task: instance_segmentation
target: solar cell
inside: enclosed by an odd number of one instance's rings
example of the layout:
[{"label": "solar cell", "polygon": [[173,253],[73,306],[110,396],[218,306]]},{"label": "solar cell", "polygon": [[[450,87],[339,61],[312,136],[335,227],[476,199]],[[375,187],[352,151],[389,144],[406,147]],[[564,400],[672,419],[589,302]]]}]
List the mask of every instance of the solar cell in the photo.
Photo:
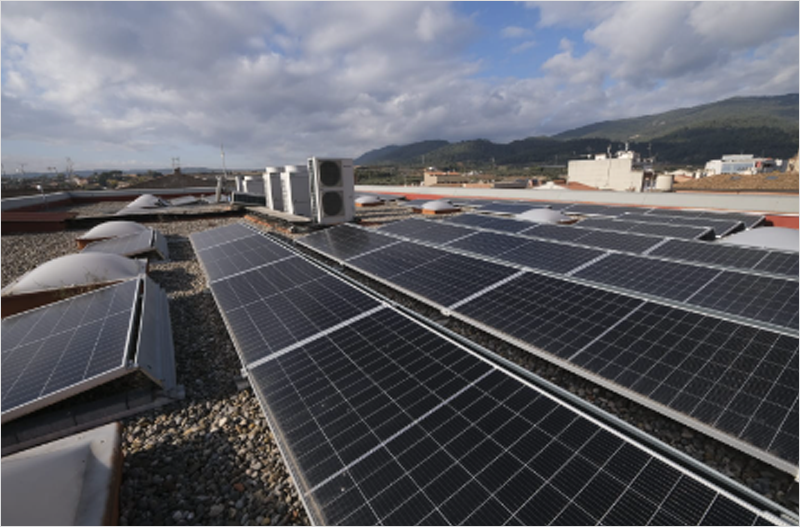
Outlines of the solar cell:
[{"label": "solar cell", "polygon": [[39,408],[53,401],[88,389],[127,372],[126,365],[132,316],[140,280],[131,280],[2,319],[2,414],[4,422]]},{"label": "solar cell", "polygon": [[794,281],[729,271],[721,271],[713,280],[704,287],[700,288],[689,298],[690,303],[773,324],[797,331],[800,301],[798,297],[798,282]]},{"label": "solar cell", "polygon": [[449,253],[437,248],[425,246],[410,242],[401,241],[395,244],[387,246],[376,251],[348,260],[348,264],[356,268],[381,278],[388,278],[404,272],[414,272],[417,267],[443,257]]},{"label": "solar cell", "polygon": [[305,236],[297,241],[302,245],[312,248],[334,259],[341,260],[346,260],[385,246],[397,243],[397,239],[378,233],[380,232],[363,229],[344,224]]},{"label": "solar cell", "polygon": [[530,239],[523,238],[516,236],[509,236],[498,233],[481,231],[477,232],[473,235],[456,241],[448,245],[448,247],[486,256],[490,257],[499,258],[506,252],[519,247],[531,241]]},{"label": "solar cell", "polygon": [[699,289],[705,286],[721,272],[717,270],[685,264],[656,260],[621,254],[612,254],[574,273],[575,277],[678,301],[685,301],[695,294]]},{"label": "solar cell", "polygon": [[147,229],[138,233],[98,241],[91,243],[84,247],[83,252],[98,252],[116,254],[127,256],[132,256],[148,252],[153,250],[154,232],[152,229]]},{"label": "solar cell", "polygon": [[796,466],[798,461],[797,397],[798,339],[673,308],[647,303],[583,350],[572,359],[573,363],[617,384],[682,414],[686,415]]},{"label": "solar cell", "polygon": [[216,245],[227,243],[243,238],[258,235],[255,231],[240,223],[236,223],[192,234],[191,238],[195,251],[199,252]]},{"label": "solar cell", "polygon": [[550,522],[579,524],[618,523],[647,523],[658,518],[695,524],[711,511],[735,523],[753,523],[757,516],[755,511],[590,420],[534,388],[485,363],[458,346],[388,308],[251,369],[254,388],[290,464],[304,477],[296,481],[316,524],[541,524]]},{"label": "solar cell", "polygon": [[385,225],[379,228],[377,232],[392,234],[405,237],[416,240],[429,242],[437,244],[445,244],[462,237],[474,234],[474,230],[441,222],[436,222],[417,219],[408,219]]},{"label": "solar cell", "polygon": [[284,258],[291,257],[292,253],[262,235],[255,235],[238,239],[211,247],[199,252],[198,256],[210,281],[216,280],[233,274],[241,272]]},{"label": "solar cell", "polygon": [[450,223],[507,232],[520,232],[531,227],[530,223],[511,219],[491,217],[491,216],[467,214],[454,216],[441,220]]}]

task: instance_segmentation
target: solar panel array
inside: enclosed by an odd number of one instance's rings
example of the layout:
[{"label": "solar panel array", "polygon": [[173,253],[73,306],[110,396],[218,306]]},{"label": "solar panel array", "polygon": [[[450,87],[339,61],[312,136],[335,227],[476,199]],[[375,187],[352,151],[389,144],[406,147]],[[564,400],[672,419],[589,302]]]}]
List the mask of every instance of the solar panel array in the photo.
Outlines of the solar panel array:
[{"label": "solar panel array", "polygon": [[132,315],[138,295],[139,280],[130,280],[2,319],[2,410],[3,422],[25,414],[48,404],[61,393],[70,390],[76,393],[92,387],[91,381],[126,373],[126,358],[129,346]]},{"label": "solar panel array", "polygon": [[[443,261],[442,250],[405,241],[349,260],[345,263],[404,291],[414,291],[416,295],[475,325],[620,392],[740,448],[759,448],[762,458],[789,471],[797,469],[797,449],[785,446],[797,442],[797,386],[784,381],[797,373],[797,282],[787,296],[794,299],[794,306],[781,295],[772,301],[769,291],[760,296],[764,304],[746,300],[749,292],[726,293],[728,277],[746,277],[751,285],[764,277],[695,267],[684,283],[674,263],[648,260],[663,277],[656,288],[647,282],[646,269],[633,267],[628,275],[620,269],[627,286],[672,299],[713,305],[714,309],[736,311],[743,316],[763,316],[774,324],[789,324],[791,334],[750,327],[732,320],[692,312],[594,286],[528,272],[497,276],[493,285],[483,282],[464,291],[463,299],[448,306],[441,299],[430,296],[438,280],[442,290],[449,276],[464,272],[468,286],[471,279],[483,276],[483,266],[494,268],[498,265],[475,257],[470,265],[466,260],[435,277],[426,276],[424,261]],[[752,404],[735,406],[735,413],[749,425],[738,430],[723,425],[732,418],[717,398],[720,392],[745,385],[752,370],[729,366],[736,361],[746,361],[756,357],[766,365],[781,365],[788,377],[758,377],[744,394]],[[691,388],[694,398],[704,403],[701,409],[687,408],[680,397],[664,400],[656,396],[651,382],[646,379],[649,369],[640,370],[639,364],[660,364],[655,380],[679,391]],[[451,244],[463,247],[475,240],[474,249],[490,252],[491,243],[512,236],[482,232]],[[628,255],[608,255],[574,273],[579,277],[599,264],[600,275],[613,275],[614,264],[624,265]],[[587,356],[610,354],[608,369],[591,369],[580,362]],[[627,368],[632,359],[626,346],[636,342],[650,353],[633,368]],[[684,378],[678,370],[696,373],[709,363],[708,370],[701,379]],[[753,338],[734,338],[730,336],[746,334]],[[501,259],[510,249],[494,256]],[[760,413],[770,409],[770,417]]]},{"label": "solar panel array", "polygon": [[621,219],[611,219],[592,218],[579,221],[579,226],[588,228],[624,232],[629,232],[684,239],[702,239],[710,237],[714,235],[713,229],[706,227],[683,225],[659,224],[648,223],[629,221],[625,221]]},{"label": "solar panel array", "polygon": [[[313,522],[328,524],[526,524],[559,523],[582,524],[617,523],[771,523],[774,519],[596,421],[388,306],[358,302],[360,314],[334,326],[313,314],[308,320],[322,330],[309,337],[297,336],[292,344],[273,344],[271,330],[263,331],[261,352],[242,354],[243,363]],[[261,301],[317,281],[333,277],[300,257],[278,261],[269,256],[262,267],[234,277],[254,276],[248,286]],[[230,323],[248,308],[219,302],[219,285],[229,280],[223,276],[210,284],[238,348],[246,338]],[[256,273],[275,266],[303,270],[299,275],[282,274],[284,282],[256,282]],[[331,295],[316,297],[327,312],[336,311]],[[341,281],[353,291],[332,296],[372,298]]]},{"label": "solar panel array", "polygon": [[[680,262],[664,261],[643,256],[614,253],[569,244],[536,240],[528,237],[539,232],[540,226],[522,232],[524,236],[486,231],[478,231],[463,227],[456,231],[447,223],[425,220],[404,220],[378,229],[379,233],[397,233],[407,238],[484,256],[506,263],[533,269],[568,275],[603,286],[610,286],[744,318],[791,330],[798,330],[798,281],[716,269]],[[385,253],[377,253],[369,261],[379,263],[386,259]],[[416,277],[405,281],[432,281],[436,277]],[[427,258],[442,257],[437,253],[427,252]],[[615,234],[598,231],[588,235]],[[452,284],[452,280],[440,281],[441,285]],[[630,240],[621,240],[625,245],[630,246]],[[380,278],[391,278],[392,275],[382,274]],[[397,251],[414,251],[409,247]],[[427,289],[436,289],[434,284]]]}]

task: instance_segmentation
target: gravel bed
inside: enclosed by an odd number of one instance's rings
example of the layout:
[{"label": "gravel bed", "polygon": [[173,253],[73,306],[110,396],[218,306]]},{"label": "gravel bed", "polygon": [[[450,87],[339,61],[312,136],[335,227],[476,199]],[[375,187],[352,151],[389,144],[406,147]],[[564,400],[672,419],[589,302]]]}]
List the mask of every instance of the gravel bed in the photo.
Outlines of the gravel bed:
[{"label": "gravel bed", "polygon": [[[189,241],[188,234],[239,221],[239,218],[228,218],[146,223],[162,232],[168,239],[171,261],[151,262],[150,275],[168,293],[179,383],[185,387],[186,399],[123,421],[124,466],[120,502],[121,525],[306,525],[310,523],[252,390],[237,391],[241,365]],[[794,481],[790,476],[639,405],[460,322],[442,317],[438,311],[352,272],[345,273],[382,294],[438,322],[641,429],[785,507],[797,511],[797,505],[788,501],[787,492]],[[58,256],[78,252],[74,239],[85,231],[2,236],[2,285],[36,266]],[[412,215],[402,207],[388,205],[371,209],[358,209],[358,216],[365,221],[378,223]],[[280,232],[291,239],[300,234]]]}]

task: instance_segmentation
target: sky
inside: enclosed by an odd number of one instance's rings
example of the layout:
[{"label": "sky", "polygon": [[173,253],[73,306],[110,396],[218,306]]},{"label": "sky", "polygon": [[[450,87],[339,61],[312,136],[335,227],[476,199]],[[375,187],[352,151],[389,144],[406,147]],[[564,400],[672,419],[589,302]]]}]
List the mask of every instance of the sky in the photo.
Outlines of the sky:
[{"label": "sky", "polygon": [[221,168],[220,145],[224,145],[227,168],[259,168],[304,163],[310,155],[355,158],[374,148],[431,139],[457,141],[481,138],[503,143],[532,136],[550,135],[598,121],[645,115],[741,96],[768,96],[798,92],[798,2],[396,2],[163,2],[1,2],[0,7],[2,46],[2,160],[5,173],[46,171],[51,166],[63,172],[68,156],[76,170],[106,168],[130,171],[169,167],[176,156],[183,167]]}]

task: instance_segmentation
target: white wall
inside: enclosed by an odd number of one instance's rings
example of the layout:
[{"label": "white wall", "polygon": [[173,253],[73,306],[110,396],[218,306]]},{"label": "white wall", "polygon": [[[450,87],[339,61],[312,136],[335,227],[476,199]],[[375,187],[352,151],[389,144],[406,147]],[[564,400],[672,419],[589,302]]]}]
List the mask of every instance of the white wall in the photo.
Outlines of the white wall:
[{"label": "white wall", "polygon": [[633,170],[633,159],[624,159],[617,158],[613,159],[577,160],[568,161],[568,182],[580,183],[602,189],[609,189],[623,191],[633,190],[638,192],[642,190],[643,170]]}]

